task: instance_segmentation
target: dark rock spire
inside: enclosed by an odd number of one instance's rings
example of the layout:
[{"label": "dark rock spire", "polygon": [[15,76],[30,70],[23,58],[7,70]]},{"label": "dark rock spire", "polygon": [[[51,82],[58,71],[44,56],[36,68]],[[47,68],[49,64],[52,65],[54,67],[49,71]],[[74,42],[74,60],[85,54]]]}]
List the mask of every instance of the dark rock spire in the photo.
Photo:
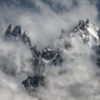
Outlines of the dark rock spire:
[{"label": "dark rock spire", "polygon": [[7,29],[5,33],[6,36],[7,34],[7,36],[11,34],[12,28],[11,24],[10,24]]},{"label": "dark rock spire", "polygon": [[12,34],[12,35],[16,37],[17,36],[21,35],[21,26],[17,26],[13,29]]}]

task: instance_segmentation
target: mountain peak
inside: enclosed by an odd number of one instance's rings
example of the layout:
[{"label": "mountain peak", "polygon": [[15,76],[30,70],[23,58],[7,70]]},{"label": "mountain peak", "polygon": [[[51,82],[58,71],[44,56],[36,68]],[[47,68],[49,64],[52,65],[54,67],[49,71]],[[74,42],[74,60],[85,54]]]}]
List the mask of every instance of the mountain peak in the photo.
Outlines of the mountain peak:
[{"label": "mountain peak", "polygon": [[77,26],[72,30],[72,32],[76,32],[80,30],[86,31],[87,28],[90,22],[89,23],[89,19],[85,20],[87,21],[81,20],[79,20],[79,22]]},{"label": "mountain peak", "polygon": [[15,36],[21,35],[21,26],[15,26],[15,27],[12,32],[12,35]]},{"label": "mountain peak", "polygon": [[[81,49],[78,48],[82,47],[82,49],[86,46],[84,44],[83,46],[83,43],[87,45],[89,44],[90,45],[96,45],[96,44],[99,39],[98,33],[98,29],[92,24],[90,23],[88,19],[86,21],[80,20],[78,24],[75,28],[70,34],[65,34],[67,33],[63,28],[61,32],[62,33],[61,36],[58,41],[59,45],[58,45],[54,48],[49,47],[43,48],[40,52],[37,48],[37,45],[33,46],[30,37],[25,33],[26,32],[22,33],[21,28],[21,26],[15,26],[12,31],[12,27],[13,26],[9,25],[5,33],[5,37],[8,38],[10,39],[8,40],[12,40],[12,36],[14,39],[16,43],[16,38],[18,38],[26,45],[27,45],[32,55],[32,60],[31,58],[33,72],[35,72],[31,75],[28,75],[28,76],[22,83],[26,89],[30,91],[31,86],[33,89],[33,90],[42,85],[41,83],[45,84],[44,83],[45,79],[44,75],[45,67],[49,65],[58,66],[59,66],[65,61],[64,56],[67,55],[68,58],[72,60],[73,59],[78,55],[76,54],[82,54],[82,51],[80,51]],[[72,58],[69,56],[72,55]],[[58,47],[60,44],[60,48]],[[64,53],[65,55],[63,55]],[[87,46],[88,47],[90,46]]]}]

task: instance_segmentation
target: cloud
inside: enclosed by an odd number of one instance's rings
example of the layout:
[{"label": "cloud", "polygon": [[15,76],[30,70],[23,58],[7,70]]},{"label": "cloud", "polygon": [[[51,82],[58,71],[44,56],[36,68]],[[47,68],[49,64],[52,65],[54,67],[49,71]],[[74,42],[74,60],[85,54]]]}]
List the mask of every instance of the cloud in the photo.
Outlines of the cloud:
[{"label": "cloud", "polygon": [[[71,27],[72,28],[76,25],[80,18],[85,20],[88,18],[93,22],[95,23],[97,19],[98,13],[95,3],[92,3],[87,0],[81,1],[83,0],[64,0],[62,1],[58,0],[52,1],[54,0],[48,1],[50,0],[40,0],[34,1],[36,0],[31,0],[36,7],[40,9],[39,11],[35,11],[29,8],[21,7],[17,7],[12,4],[10,8],[8,5],[8,7],[4,5],[5,6],[1,6],[0,11],[1,15],[0,16],[1,21],[4,21],[5,25],[6,23],[6,28],[9,23],[10,23],[13,25],[17,25],[15,24],[21,25],[23,30],[27,32],[31,38],[33,42],[43,46],[49,45],[53,43],[56,39],[57,38],[58,38],[61,33],[61,29],[63,28],[67,30],[68,32],[71,31]],[[59,13],[58,13],[53,9],[59,10]],[[64,11],[60,10],[63,8]],[[62,7],[58,8],[60,6]],[[56,6],[58,5],[58,7]],[[5,31],[5,28],[4,29]]]},{"label": "cloud", "polygon": [[[77,39],[72,41],[74,48],[70,50],[66,53],[63,52],[63,56],[65,57],[66,61],[63,65],[64,66],[57,67],[51,66],[47,66],[44,74],[46,75],[47,79],[47,86],[48,87],[39,89],[38,94],[37,92],[36,97],[32,97],[28,95],[25,91],[24,87],[20,84],[27,76],[26,74],[21,71],[28,72],[32,71],[31,70],[31,63],[27,60],[31,58],[31,54],[27,47],[19,42],[17,43],[9,43],[5,42],[2,38],[6,29],[9,24],[12,24],[12,26],[19,25],[23,26],[22,27],[22,31],[27,33],[27,35],[31,38],[32,44],[32,45],[37,44],[40,49],[46,47],[46,46],[55,44],[55,43],[61,34],[61,30],[64,29],[66,32],[66,34],[71,32],[71,31],[77,24],[80,19],[86,20],[87,18],[91,19],[89,20],[98,26],[99,26],[98,19],[98,15],[99,13],[96,6],[96,2],[91,2],[88,0],[28,0],[32,3],[31,7],[29,7],[29,3],[27,6],[22,6],[19,0],[19,4],[18,1],[14,0],[14,3],[11,3],[9,7],[6,2],[2,5],[0,5],[0,44],[1,42],[0,49],[0,67],[5,64],[8,66],[6,70],[12,71],[14,70],[16,75],[12,77],[3,69],[1,69],[0,74],[0,99],[7,100],[39,100],[40,97],[44,100],[65,100],[66,98],[69,100],[73,100],[71,99],[78,100],[91,100],[92,96],[95,100],[99,93],[99,84],[96,76],[94,75],[98,72],[95,65],[91,60],[91,56],[93,52],[87,45],[85,46],[79,41]],[[82,54],[82,56],[79,55]]]}]

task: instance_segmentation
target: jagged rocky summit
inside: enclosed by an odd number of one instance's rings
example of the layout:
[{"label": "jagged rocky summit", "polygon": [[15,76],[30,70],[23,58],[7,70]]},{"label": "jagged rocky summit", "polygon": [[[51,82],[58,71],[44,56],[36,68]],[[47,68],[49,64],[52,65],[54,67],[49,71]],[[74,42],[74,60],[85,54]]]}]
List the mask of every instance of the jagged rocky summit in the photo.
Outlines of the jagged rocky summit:
[{"label": "jagged rocky summit", "polygon": [[33,57],[32,62],[33,69],[35,74],[31,76],[28,76],[22,83],[26,89],[26,90],[30,92],[35,91],[38,87],[45,86],[45,82],[46,76],[43,75],[43,73],[45,70],[45,68],[47,65],[60,66],[63,64],[64,60],[64,58],[62,54],[66,51],[70,51],[72,47],[73,49],[74,47],[73,41],[74,39],[78,40],[83,43],[87,45],[92,49],[93,49],[96,54],[95,60],[96,58],[97,60],[96,64],[100,67],[100,37],[100,29],[98,28],[94,25],[90,23],[88,19],[86,21],[80,20],[78,24],[70,33],[71,34],[66,34],[66,31],[62,30],[61,33],[61,35],[57,42],[58,43],[58,47],[55,49],[56,48],[47,47],[42,49],[42,51],[40,51],[37,49],[37,45],[34,46],[32,45],[30,37],[24,32],[25,33],[22,33],[21,28],[21,26],[14,26],[16,27],[12,29],[12,27],[13,26],[9,25],[5,33],[5,35],[4,37],[6,41],[15,41],[19,40],[26,45],[27,45],[31,52]]},{"label": "jagged rocky summit", "polygon": [[27,79],[22,82],[22,83],[28,91],[28,88],[31,92],[33,89],[33,88],[37,88],[39,86],[44,84],[44,80],[45,80],[43,75],[42,75],[45,69],[45,67],[47,64],[57,66],[62,64],[63,60],[62,56],[61,55],[59,50],[52,49],[49,47],[43,48],[42,52],[41,50],[40,52],[37,48],[37,45],[32,46],[31,40],[25,32],[23,34],[21,31],[21,26],[15,26],[12,30],[12,26],[10,25],[9,25],[5,33],[5,36],[4,37],[6,41],[17,41],[19,40],[23,42],[21,43],[24,43],[29,48],[31,53],[32,53],[33,58],[32,61],[33,69],[35,74],[31,76],[28,76]]}]

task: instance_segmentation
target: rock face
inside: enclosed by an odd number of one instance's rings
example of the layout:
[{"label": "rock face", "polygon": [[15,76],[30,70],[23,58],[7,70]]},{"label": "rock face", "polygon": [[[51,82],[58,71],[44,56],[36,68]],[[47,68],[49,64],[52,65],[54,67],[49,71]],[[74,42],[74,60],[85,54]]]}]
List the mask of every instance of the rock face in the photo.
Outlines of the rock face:
[{"label": "rock face", "polygon": [[56,51],[54,50],[49,49],[51,48],[45,48],[44,50],[43,48],[42,54],[42,58],[47,59],[45,60],[49,60],[53,59],[56,54]]},{"label": "rock face", "polygon": [[[75,50],[73,48],[75,44],[72,44],[75,39],[80,39],[79,42],[82,42],[85,46],[85,44],[91,47],[92,50],[94,46],[95,48],[95,53],[98,55],[97,60],[97,65],[100,66],[100,41],[99,43],[100,30],[96,29],[94,25],[89,23],[89,22],[88,18],[86,21],[80,20],[78,24],[73,30],[70,34],[68,34],[66,35],[66,31],[62,30],[62,33],[58,41],[59,41],[60,46],[61,46],[59,50],[59,48],[59,47],[55,49],[55,48],[53,49],[49,47],[43,48],[42,51],[40,51],[37,49],[37,45],[32,45],[30,37],[24,32],[23,34],[20,26],[16,26],[13,30],[11,25],[9,25],[5,33],[5,38],[8,40],[15,40],[13,41],[20,40],[23,44],[27,45],[32,55],[32,66],[34,73],[34,75],[31,75],[26,78],[22,83],[26,89],[27,91],[31,92],[36,90],[37,88],[45,85],[45,78],[43,74],[47,65],[59,66],[60,65],[64,62],[64,59],[61,52],[62,52],[60,49],[62,49],[63,47],[63,52],[64,52],[67,51],[67,53],[72,49],[73,49],[72,54],[74,54],[76,56],[74,53]],[[77,51],[77,46],[76,49]],[[68,38],[67,36],[68,35]]]},{"label": "rock face", "polygon": [[44,59],[49,61],[53,64],[55,65],[59,64],[63,61],[59,51],[52,49],[48,47],[49,48],[44,48],[41,53],[38,49],[37,51],[37,45],[33,46],[32,45],[31,41],[27,34],[24,32],[25,33],[21,33],[21,27],[19,26],[15,26],[15,27],[12,32],[12,27],[13,26],[9,25],[5,33],[5,38],[10,38],[10,41],[12,37],[14,37],[16,41],[16,38],[19,38],[23,43],[28,45],[30,50],[32,53],[34,57],[33,56],[34,60],[34,65],[39,65],[39,62],[38,60],[42,60],[40,62],[43,60],[40,59]]},{"label": "rock face", "polygon": [[32,92],[30,91],[35,91],[36,89],[37,88],[41,86],[44,86],[45,82],[44,81],[45,79],[43,75],[42,75],[45,70],[46,63],[45,63],[44,59],[47,60],[48,60],[49,64],[54,65],[56,66],[61,64],[63,61],[63,59],[59,51],[55,50],[56,49],[46,48],[42,48],[44,49],[40,52],[37,48],[37,45],[33,46],[32,45],[31,40],[25,32],[23,34],[21,31],[21,27],[19,26],[15,26],[13,30],[11,25],[9,25],[5,33],[5,37],[3,37],[7,40],[11,40],[9,41],[15,40],[13,41],[19,40],[23,42],[21,43],[23,43],[29,47],[30,51],[31,52],[33,57],[32,62],[34,73],[34,75],[26,77],[28,78],[22,82],[22,83],[26,89],[27,91]]},{"label": "rock face", "polygon": [[7,29],[5,33],[6,36],[12,35],[11,34],[12,29],[11,24],[10,24]]},{"label": "rock face", "polygon": [[25,87],[27,91],[32,92],[36,90],[36,88],[41,87],[39,86],[44,86],[45,85],[44,81],[44,77],[42,76],[29,76],[27,79],[22,82],[22,83]]},{"label": "rock face", "polygon": [[21,26],[16,26],[12,31],[12,27],[13,26],[9,25],[5,33],[5,36],[9,36],[10,37],[11,36],[16,37],[21,35]]},{"label": "rock face", "polygon": [[21,34],[21,26],[16,26],[13,30],[11,34],[16,37],[16,36],[20,36]]},{"label": "rock face", "polygon": [[9,25],[5,33],[5,37],[6,39],[10,40],[14,39],[13,40],[19,39],[24,43],[29,45],[31,49],[32,45],[30,39],[25,32],[23,34],[21,31],[21,26],[15,26],[12,30],[12,26],[10,25]]},{"label": "rock face", "polygon": [[53,49],[47,48],[45,48],[44,50],[43,48],[42,55],[41,54],[42,58],[51,62],[51,64],[56,65],[60,65],[63,61],[63,59],[61,55],[60,56],[60,52]]},{"label": "rock face", "polygon": [[97,60],[97,62],[96,63],[99,68],[100,68],[100,45],[98,45],[94,48],[96,48]]}]

